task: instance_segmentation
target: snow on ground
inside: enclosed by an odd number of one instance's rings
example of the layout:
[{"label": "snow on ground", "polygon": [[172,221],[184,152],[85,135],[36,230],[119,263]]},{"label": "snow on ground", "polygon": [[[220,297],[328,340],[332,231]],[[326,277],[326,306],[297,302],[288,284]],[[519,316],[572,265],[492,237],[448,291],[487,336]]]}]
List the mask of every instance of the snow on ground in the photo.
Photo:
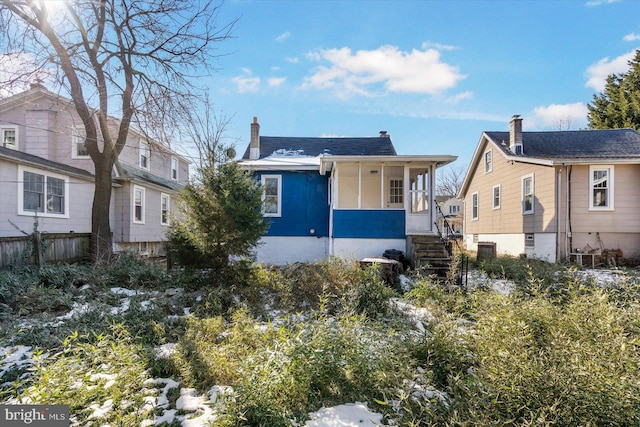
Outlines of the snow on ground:
[{"label": "snow on ground", "polygon": [[[175,423],[185,427],[205,427],[215,423],[218,413],[224,410],[226,403],[233,398],[233,388],[226,386],[214,386],[205,395],[199,395],[193,388],[181,388],[179,382],[168,378],[156,378],[145,381],[147,397],[142,411],[154,409],[154,418],[143,421],[140,427],[147,427]],[[382,426],[383,415],[370,411],[366,403],[357,402],[344,404],[328,408],[322,408],[316,412],[310,414],[310,419],[301,427],[371,427]],[[32,347],[22,346],[0,347],[0,384],[4,375],[11,370],[31,367],[34,361]],[[498,292],[507,294],[514,289],[514,283],[506,280],[494,279],[483,273],[471,270],[468,274],[468,286],[472,288],[478,286],[488,286]],[[399,299],[394,299],[391,304],[415,321],[415,328],[422,332],[426,329],[424,324],[434,320],[433,314],[423,308],[419,308]],[[613,284],[629,278],[628,273],[620,270],[579,270],[575,272],[580,278],[604,284]],[[129,310],[131,297],[143,295],[147,293],[123,288],[110,288],[113,293],[123,297],[120,305],[111,309],[112,314],[121,314]],[[415,382],[412,395],[416,398],[436,399],[446,404],[447,394]],[[74,304],[72,310],[65,315],[56,317],[50,326],[58,326],[65,321],[89,312],[92,307],[88,304]],[[92,411],[90,419],[97,421],[110,412],[114,405],[112,399],[89,406]],[[156,358],[169,358],[176,350],[176,343],[168,343],[156,348]],[[111,387],[114,383],[114,376],[98,373],[91,376],[90,380],[106,379],[105,388]],[[179,396],[175,403],[175,409],[170,408],[168,393],[174,389],[178,389]],[[256,327],[272,327],[280,321],[281,313],[272,312],[272,321]],[[401,274],[400,279],[403,290],[408,291],[412,285],[411,279]],[[143,308],[149,307],[153,299],[142,302]],[[168,296],[180,295],[180,290],[173,290]],[[189,316],[190,308],[184,308],[184,315]],[[125,401],[119,405],[132,404]],[[293,422],[292,426],[299,426]]]},{"label": "snow on ground", "polygon": [[366,403],[358,403],[353,403],[340,405],[329,408],[323,408],[316,412],[310,414],[311,418],[304,426],[307,427],[372,427],[381,426],[382,419],[382,415],[378,413],[374,413],[369,410]]}]

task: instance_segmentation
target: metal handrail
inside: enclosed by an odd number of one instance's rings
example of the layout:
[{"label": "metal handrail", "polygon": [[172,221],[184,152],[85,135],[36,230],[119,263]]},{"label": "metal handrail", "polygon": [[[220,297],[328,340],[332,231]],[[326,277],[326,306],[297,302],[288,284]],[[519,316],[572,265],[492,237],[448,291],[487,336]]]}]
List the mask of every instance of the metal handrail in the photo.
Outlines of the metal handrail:
[{"label": "metal handrail", "polygon": [[[434,223],[441,239],[444,244],[449,256],[453,258],[454,256],[452,241],[456,244],[457,252],[460,256],[459,268],[456,269],[456,281],[466,294],[467,289],[468,275],[468,257],[466,257],[456,237],[456,233],[447,220],[440,206],[436,203],[436,220]],[[443,220],[443,227],[445,232],[443,235],[438,223],[438,213]],[[464,286],[463,283],[463,275],[464,277]]]}]

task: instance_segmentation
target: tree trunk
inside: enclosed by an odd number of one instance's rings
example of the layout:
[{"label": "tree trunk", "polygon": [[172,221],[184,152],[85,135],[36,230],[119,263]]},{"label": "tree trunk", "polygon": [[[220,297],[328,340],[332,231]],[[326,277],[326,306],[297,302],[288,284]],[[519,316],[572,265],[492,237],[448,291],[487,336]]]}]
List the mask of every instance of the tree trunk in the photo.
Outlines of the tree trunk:
[{"label": "tree trunk", "polygon": [[112,173],[113,161],[103,156],[99,156],[95,160],[95,183],[94,196],[92,210],[91,256],[93,262],[109,262],[113,253],[113,239],[110,224],[110,205],[112,190]]}]

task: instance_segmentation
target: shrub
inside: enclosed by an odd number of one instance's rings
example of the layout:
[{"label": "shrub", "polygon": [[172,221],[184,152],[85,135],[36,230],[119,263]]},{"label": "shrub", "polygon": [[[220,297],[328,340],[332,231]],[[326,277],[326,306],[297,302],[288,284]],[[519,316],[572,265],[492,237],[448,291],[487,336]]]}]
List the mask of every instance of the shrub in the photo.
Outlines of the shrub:
[{"label": "shrub", "polygon": [[484,424],[501,425],[508,422],[518,425],[541,424],[568,425],[637,425],[640,421],[640,374],[636,366],[640,358],[640,348],[635,344],[640,336],[633,325],[636,320],[610,302],[603,293],[595,293],[576,297],[560,307],[544,297],[534,297],[524,301],[498,295],[480,300],[472,347],[477,363],[476,376],[469,387],[458,387],[459,397],[458,402],[465,410],[457,409],[456,416],[463,420],[477,422],[477,411],[483,412]]}]

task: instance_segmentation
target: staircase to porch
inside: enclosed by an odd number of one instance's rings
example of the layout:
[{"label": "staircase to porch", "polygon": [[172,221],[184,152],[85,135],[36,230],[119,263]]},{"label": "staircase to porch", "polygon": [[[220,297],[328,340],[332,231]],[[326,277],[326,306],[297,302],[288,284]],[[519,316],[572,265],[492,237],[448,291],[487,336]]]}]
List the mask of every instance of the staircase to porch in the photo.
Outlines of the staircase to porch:
[{"label": "staircase to porch", "polygon": [[407,237],[407,252],[414,268],[420,270],[429,275],[435,274],[444,278],[451,268],[452,259],[447,249],[446,244],[439,235],[411,235]]}]

